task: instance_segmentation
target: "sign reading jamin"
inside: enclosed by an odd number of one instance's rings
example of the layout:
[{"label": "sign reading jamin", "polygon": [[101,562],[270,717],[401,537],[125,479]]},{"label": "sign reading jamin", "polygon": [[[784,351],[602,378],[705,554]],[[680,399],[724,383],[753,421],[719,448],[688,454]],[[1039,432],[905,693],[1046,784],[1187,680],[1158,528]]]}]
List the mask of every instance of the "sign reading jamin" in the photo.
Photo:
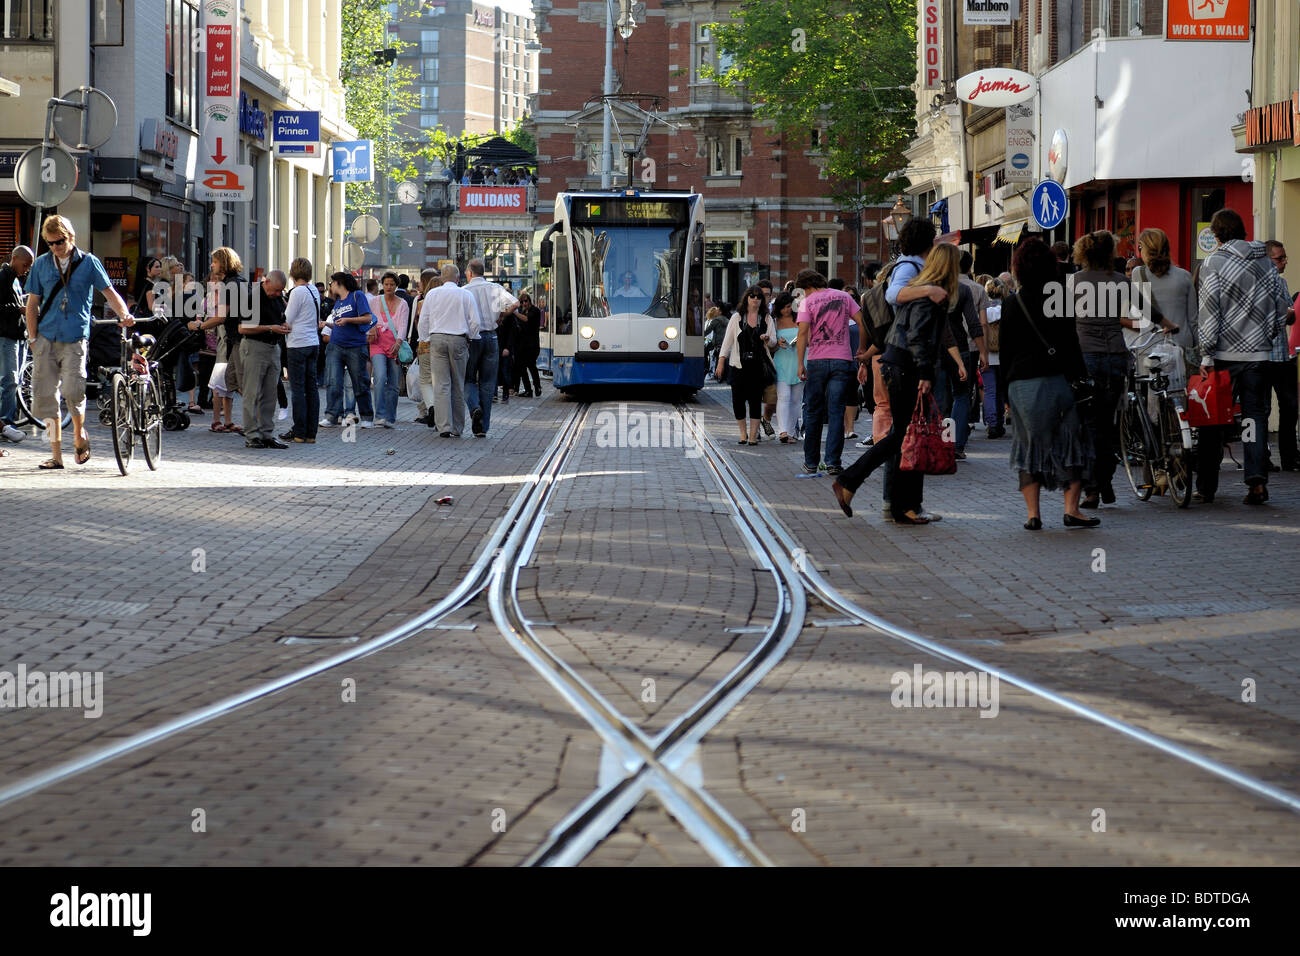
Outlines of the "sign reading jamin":
[{"label": "sign reading jamin", "polygon": [[238,163],[239,131],[239,93],[240,21],[238,0],[204,0],[202,26],[203,47],[206,52],[203,74],[204,96],[199,161],[194,188],[194,198],[199,201],[251,201],[252,166]]}]

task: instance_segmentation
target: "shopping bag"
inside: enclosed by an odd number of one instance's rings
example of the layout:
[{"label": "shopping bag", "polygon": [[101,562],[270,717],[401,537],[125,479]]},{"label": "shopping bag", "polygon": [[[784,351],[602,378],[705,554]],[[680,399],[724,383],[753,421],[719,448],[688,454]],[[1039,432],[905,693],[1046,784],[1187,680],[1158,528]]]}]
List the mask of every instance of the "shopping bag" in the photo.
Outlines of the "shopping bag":
[{"label": "shopping bag", "polygon": [[900,469],[924,474],[939,475],[953,474],[957,471],[954,442],[944,440],[944,427],[937,402],[931,392],[918,396],[911,421],[907,428],[901,448]]},{"label": "shopping bag", "polygon": [[1207,374],[1203,373],[1195,375],[1188,381],[1188,423],[1193,427],[1202,427],[1228,425],[1233,423],[1233,411],[1232,388],[1229,373],[1225,370],[1212,370]]}]

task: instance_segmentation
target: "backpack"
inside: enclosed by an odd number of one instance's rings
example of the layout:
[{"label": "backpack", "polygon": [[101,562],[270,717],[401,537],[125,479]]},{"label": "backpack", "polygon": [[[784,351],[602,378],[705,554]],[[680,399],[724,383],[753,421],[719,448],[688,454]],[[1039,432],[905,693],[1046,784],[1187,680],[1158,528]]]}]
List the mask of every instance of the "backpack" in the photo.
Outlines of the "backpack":
[{"label": "backpack", "polygon": [[864,331],[879,351],[884,351],[888,335],[895,319],[895,310],[887,301],[885,296],[893,271],[902,261],[901,259],[888,264],[877,276],[875,284],[865,295],[863,303],[864,311]]}]

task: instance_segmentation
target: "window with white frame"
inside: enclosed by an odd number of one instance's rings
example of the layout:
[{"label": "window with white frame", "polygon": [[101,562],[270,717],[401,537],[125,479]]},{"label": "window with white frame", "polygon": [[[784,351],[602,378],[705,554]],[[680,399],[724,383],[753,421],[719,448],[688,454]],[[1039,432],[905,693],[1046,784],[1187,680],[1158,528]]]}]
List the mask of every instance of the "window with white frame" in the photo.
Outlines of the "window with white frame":
[{"label": "window with white frame", "polygon": [[439,30],[421,30],[421,53],[426,54],[437,54],[439,51]]},{"label": "window with white frame", "polygon": [[834,234],[811,234],[810,260],[812,268],[828,278],[834,275],[835,251],[835,239]]},{"label": "window with white frame", "polygon": [[428,111],[436,111],[439,107],[439,88],[426,86],[421,88],[421,108]]},{"label": "window with white frame", "polygon": [[727,142],[725,138],[715,138],[712,143],[711,149],[712,155],[710,167],[711,174],[717,176],[727,175],[728,171],[727,162]]},{"label": "window with white frame", "polygon": [[420,127],[424,129],[430,129],[435,128],[438,124],[438,115],[435,113],[420,113]]},{"label": "window with white frame", "polygon": [[712,64],[711,52],[712,48],[711,30],[708,24],[702,24],[697,27],[695,50],[695,61],[693,74],[695,82],[707,82],[702,75],[702,70]]},{"label": "window with white frame", "polygon": [[732,138],[732,166],[731,171],[733,175],[741,176],[742,168],[742,161],[744,153],[744,141],[742,137],[737,136]]},{"label": "window with white frame", "polygon": [[421,76],[424,83],[437,83],[439,71],[438,66],[439,61],[435,58],[429,57],[423,60],[421,66],[422,71]]}]

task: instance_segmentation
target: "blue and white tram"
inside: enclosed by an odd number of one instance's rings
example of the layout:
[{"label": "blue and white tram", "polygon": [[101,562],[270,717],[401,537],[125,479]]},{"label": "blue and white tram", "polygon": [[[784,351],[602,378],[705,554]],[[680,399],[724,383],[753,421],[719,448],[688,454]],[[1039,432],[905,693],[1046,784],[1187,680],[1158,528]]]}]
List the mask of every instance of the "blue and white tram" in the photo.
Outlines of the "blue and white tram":
[{"label": "blue and white tram", "polygon": [[554,386],[565,391],[592,385],[635,384],[696,390],[703,386],[706,372],[703,336],[703,203],[700,194],[626,190],[621,192],[570,192],[557,195],[553,225],[538,231],[535,261],[540,264],[535,291],[545,304],[546,327],[542,333],[539,366],[551,368]]}]

